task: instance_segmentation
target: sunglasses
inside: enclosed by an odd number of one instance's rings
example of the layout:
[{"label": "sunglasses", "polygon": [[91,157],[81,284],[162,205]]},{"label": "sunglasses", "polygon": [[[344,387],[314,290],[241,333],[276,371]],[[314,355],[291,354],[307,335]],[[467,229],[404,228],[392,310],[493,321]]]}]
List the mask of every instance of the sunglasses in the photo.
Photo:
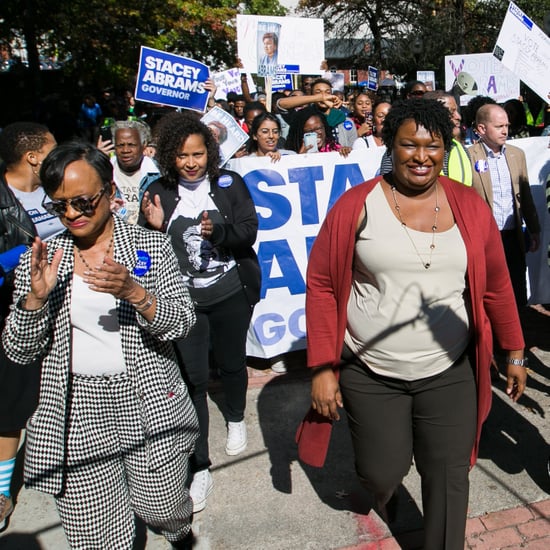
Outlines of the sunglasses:
[{"label": "sunglasses", "polygon": [[77,197],[69,199],[56,200],[50,201],[47,196],[43,198],[42,205],[43,207],[49,214],[60,217],[65,216],[67,207],[70,206],[74,210],[86,216],[91,216],[95,211],[99,203],[99,200],[106,191],[103,187],[100,191],[90,198],[84,197]]},{"label": "sunglasses", "polygon": [[419,97],[424,95],[425,93],[424,91],[420,90],[417,90],[409,92],[409,95],[414,96],[419,96]]}]

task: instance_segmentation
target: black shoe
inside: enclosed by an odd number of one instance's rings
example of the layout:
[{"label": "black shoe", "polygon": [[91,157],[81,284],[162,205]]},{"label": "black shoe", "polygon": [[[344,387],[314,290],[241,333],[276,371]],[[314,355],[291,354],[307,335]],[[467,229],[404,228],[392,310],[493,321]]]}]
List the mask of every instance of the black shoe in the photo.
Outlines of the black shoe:
[{"label": "black shoe", "polygon": [[181,541],[172,542],[172,548],[176,550],[191,550],[193,547],[195,539],[191,529],[184,539],[179,540]]}]

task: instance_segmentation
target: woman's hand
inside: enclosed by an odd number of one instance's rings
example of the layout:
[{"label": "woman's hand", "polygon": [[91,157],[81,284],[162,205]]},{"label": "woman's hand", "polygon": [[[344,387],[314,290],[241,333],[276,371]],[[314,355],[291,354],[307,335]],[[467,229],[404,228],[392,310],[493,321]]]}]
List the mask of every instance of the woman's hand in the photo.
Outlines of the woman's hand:
[{"label": "woman's hand", "polygon": [[317,411],[321,415],[333,420],[340,420],[338,408],[343,406],[342,398],[335,373],[331,367],[320,367],[314,371],[312,382],[311,399],[312,397],[312,408]]},{"label": "woman's hand", "polygon": [[62,258],[63,250],[59,249],[55,252],[51,263],[48,263],[47,245],[41,241],[40,237],[36,237],[32,245],[30,269],[30,276],[31,290],[27,295],[24,305],[24,309],[31,310],[40,309],[46,301],[49,295],[55,286],[57,281],[58,268]]},{"label": "woman's hand", "polygon": [[351,147],[343,146],[338,151],[341,156],[346,157],[351,153],[352,149]]},{"label": "woman's hand", "polygon": [[212,236],[213,230],[213,223],[209,216],[208,212],[204,211],[202,214],[201,223],[201,234],[202,238],[208,240]]},{"label": "woman's hand", "polygon": [[141,286],[132,279],[128,270],[126,267],[116,262],[111,257],[105,257],[102,265],[90,271],[86,271],[83,278],[84,282],[94,291],[112,294],[115,298],[122,299],[132,302],[133,301],[137,302],[143,295],[144,291]]},{"label": "woman's hand", "polygon": [[526,387],[527,371],[525,367],[508,363],[506,373],[507,384],[506,387],[506,394],[516,403],[524,392]]},{"label": "woman's hand", "polygon": [[270,157],[272,163],[278,162],[281,158],[281,153],[278,151],[270,151],[265,154],[265,156]]},{"label": "woman's hand", "polygon": [[98,149],[108,156],[109,156],[109,154],[115,150],[115,146],[111,140],[103,140],[103,139],[100,134],[98,137],[97,146]]},{"label": "woman's hand", "polygon": [[141,209],[149,225],[155,229],[160,230],[164,222],[164,212],[159,194],[155,196],[152,202],[148,190],[144,194],[141,205]]},{"label": "woman's hand", "polygon": [[361,124],[357,130],[357,133],[358,137],[368,136],[372,134],[373,130],[372,124],[368,123],[369,122],[365,122]]}]

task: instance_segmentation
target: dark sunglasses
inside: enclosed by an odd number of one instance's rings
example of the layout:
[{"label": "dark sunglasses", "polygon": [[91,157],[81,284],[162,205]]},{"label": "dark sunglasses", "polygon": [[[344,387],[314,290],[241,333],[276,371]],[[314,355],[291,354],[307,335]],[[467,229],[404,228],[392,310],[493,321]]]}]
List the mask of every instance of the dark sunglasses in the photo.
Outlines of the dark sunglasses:
[{"label": "dark sunglasses", "polygon": [[414,96],[422,96],[426,93],[424,91],[420,90],[410,91],[409,95]]},{"label": "dark sunglasses", "polygon": [[56,200],[52,201],[46,196],[42,202],[42,206],[49,214],[61,217],[65,215],[67,207],[69,206],[81,214],[88,216],[92,215],[99,204],[99,200],[103,194],[107,191],[106,188],[102,188],[100,191],[90,198],[84,197],[77,197],[69,199]]}]

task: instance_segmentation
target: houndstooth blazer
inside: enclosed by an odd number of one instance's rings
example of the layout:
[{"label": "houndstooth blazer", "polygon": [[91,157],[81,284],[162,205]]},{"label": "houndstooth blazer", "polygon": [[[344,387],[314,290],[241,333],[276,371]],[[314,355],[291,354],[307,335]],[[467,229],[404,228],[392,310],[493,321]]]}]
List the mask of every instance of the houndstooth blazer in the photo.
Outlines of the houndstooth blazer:
[{"label": "houndstooth blazer", "polygon": [[[157,297],[156,315],[150,323],[137,312],[131,304],[123,300],[116,299],[122,349],[128,375],[140,400],[140,410],[149,466],[153,471],[171,460],[179,452],[191,452],[198,433],[197,416],[179,370],[171,340],[186,336],[195,321],[194,306],[182,281],[180,270],[169,239],[162,233],[127,224],[115,216],[113,255],[115,261],[127,267],[133,279]],[[39,355],[43,357],[39,405],[27,424],[25,479],[27,486],[56,495],[62,491],[67,426],[71,355],[70,307],[74,262],[74,245],[71,233],[67,231],[47,243],[49,258],[60,247],[64,252],[58,272],[57,283],[43,307],[35,311],[23,310],[20,302],[30,291],[30,252],[24,256],[17,270],[14,299],[2,338],[7,355],[16,362],[26,364]],[[138,250],[146,251],[151,259],[150,269],[145,273],[134,274]]]}]

